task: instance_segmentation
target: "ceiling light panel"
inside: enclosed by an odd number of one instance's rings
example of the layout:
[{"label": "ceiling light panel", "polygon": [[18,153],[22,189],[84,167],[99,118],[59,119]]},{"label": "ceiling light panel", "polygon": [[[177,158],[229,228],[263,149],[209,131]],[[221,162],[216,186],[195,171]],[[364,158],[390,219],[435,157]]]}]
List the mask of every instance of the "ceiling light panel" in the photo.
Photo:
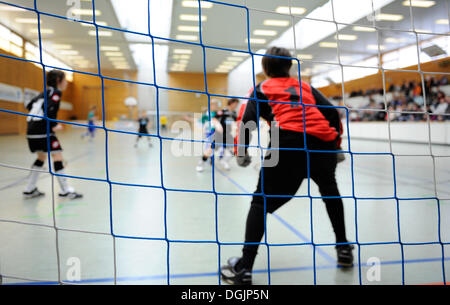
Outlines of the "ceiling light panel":
[{"label": "ceiling light panel", "polygon": [[[198,8],[198,1],[196,0],[191,0],[193,1],[187,0],[182,1],[182,7],[193,8]],[[204,1],[202,1],[200,2],[201,8],[208,9],[213,7],[213,3]]]},{"label": "ceiling light panel", "polygon": [[[91,9],[72,9],[71,11],[73,15],[88,16],[93,16],[93,10]],[[101,16],[102,14],[100,10],[95,10],[95,15],[97,16]]]},{"label": "ceiling light panel", "polygon": [[437,19],[435,23],[439,25],[449,25],[449,20],[447,19]]},{"label": "ceiling light panel", "polygon": [[406,42],[406,39],[404,38],[399,38],[389,37],[385,39],[385,42],[388,43],[402,43]]},{"label": "ceiling light panel", "polygon": [[[108,25],[107,22],[100,21],[96,21],[95,23],[100,26],[106,26]],[[84,23],[80,23],[81,25],[86,27],[95,26],[95,25],[90,23],[86,23],[82,22]]]},{"label": "ceiling light panel", "polygon": [[347,41],[352,41],[357,40],[358,37],[356,35],[340,34],[339,35],[335,35],[335,39],[337,39]]},{"label": "ceiling light panel", "polygon": [[258,30],[254,30],[253,34],[259,36],[275,36],[277,35],[277,31],[271,30],[266,30],[256,29]]},{"label": "ceiling light panel", "polygon": [[181,25],[177,27],[178,31],[187,32],[199,32],[199,26],[191,26]]},{"label": "ceiling light panel", "polygon": [[376,50],[380,49],[381,50],[385,50],[386,48],[385,46],[381,45],[378,47],[378,45],[374,44],[369,44],[368,46],[367,44],[367,49],[372,50]]},{"label": "ceiling light panel", "polygon": [[[258,38],[250,38],[250,43],[255,44],[264,44],[266,43],[266,39]],[[248,40],[248,39],[245,40],[247,44]]]},{"label": "ceiling light panel", "polygon": [[[99,29],[98,34],[98,36],[106,37],[110,37],[114,34],[110,31],[100,31]],[[91,36],[95,36],[97,35],[97,31],[96,30],[92,30],[87,33]]]},{"label": "ceiling light panel", "polygon": [[[187,14],[182,14],[179,16],[180,20],[185,21],[199,21],[200,18],[199,15]],[[202,14],[201,19],[202,22],[207,21],[207,16],[203,15]]]},{"label": "ceiling light panel", "polygon": [[313,55],[309,54],[299,54],[297,57],[298,59],[303,60],[309,60],[313,59]]},{"label": "ceiling light panel", "polygon": [[266,19],[263,23],[266,26],[272,26],[281,27],[285,27],[290,25],[290,21],[286,20],[267,19]]},{"label": "ceiling light panel", "polygon": [[[37,18],[14,18],[15,22],[23,24],[38,24],[38,22]],[[42,24],[42,19],[41,22]]]},{"label": "ceiling light panel", "polygon": [[175,54],[192,54],[192,50],[190,49],[174,49],[173,52]]},{"label": "ceiling light panel", "polygon": [[[54,30],[52,29],[42,28],[41,27],[40,32],[42,34],[53,34],[54,32]],[[29,31],[34,34],[38,34],[39,32],[39,30],[36,28],[34,28]]]},{"label": "ceiling light panel", "polygon": [[320,45],[319,46],[323,48],[337,48],[337,43],[335,42],[322,42],[318,44]]},{"label": "ceiling light panel", "polygon": [[376,32],[376,29],[371,27],[358,26],[354,26],[353,29],[354,31],[363,32]]},{"label": "ceiling light panel", "polygon": [[403,7],[404,6],[411,6],[415,7],[428,8],[435,5],[436,3],[435,1],[423,0],[406,0],[402,2]]},{"label": "ceiling light panel", "polygon": [[105,55],[109,57],[123,57],[123,53],[121,52],[105,52]]},{"label": "ceiling light panel", "polygon": [[112,62],[116,62],[127,61],[125,57],[108,57],[108,59]]},{"label": "ceiling light panel", "polygon": [[194,35],[176,35],[176,39],[178,40],[195,41],[198,39],[198,36]]},{"label": "ceiling light panel", "polygon": [[378,21],[399,21],[403,20],[404,16],[403,15],[395,14],[390,14],[380,13],[375,16],[375,19]]},{"label": "ceiling light panel", "polygon": [[101,46],[100,49],[102,51],[120,51],[120,48],[116,46]]},{"label": "ceiling light panel", "polygon": [[238,56],[245,57],[250,55],[249,53],[241,52],[232,52],[232,56]]},{"label": "ceiling light panel", "polygon": [[176,59],[190,59],[191,55],[187,54],[176,54],[171,58]]},{"label": "ceiling light panel", "polygon": [[283,14],[302,15],[306,12],[306,9],[302,7],[300,7],[278,6],[275,11],[278,13]]}]

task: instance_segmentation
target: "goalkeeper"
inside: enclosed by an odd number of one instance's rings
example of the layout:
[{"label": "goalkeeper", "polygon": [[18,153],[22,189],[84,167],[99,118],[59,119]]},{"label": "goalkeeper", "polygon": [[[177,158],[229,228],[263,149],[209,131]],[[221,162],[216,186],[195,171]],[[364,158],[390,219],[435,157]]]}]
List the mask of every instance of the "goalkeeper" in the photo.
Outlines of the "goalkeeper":
[{"label": "goalkeeper", "polygon": [[[279,131],[279,147],[275,147],[275,141],[271,141],[271,149],[280,148],[278,162],[274,165],[269,165],[272,155],[270,151],[265,157],[256,190],[253,196],[247,218],[245,234],[245,243],[241,257],[230,258],[227,265],[222,267],[221,278],[232,284],[251,284],[251,274],[258,247],[264,234],[265,213],[273,213],[291,199],[295,195],[304,179],[310,177],[318,186],[327,210],[336,237],[337,262],[339,266],[348,267],[353,266],[353,246],[349,244],[346,237],[343,205],[336,181],[335,174],[337,162],[337,144],[340,139],[341,130],[339,115],[337,111],[320,92],[306,83],[290,77],[289,73],[292,63],[292,56],[287,49],[272,47],[267,52],[262,61],[263,70],[269,79],[257,85],[255,94],[250,94],[251,98],[256,95],[256,99],[250,98],[245,108],[239,127],[237,143],[237,161],[240,166],[246,167],[252,162],[247,150],[250,140],[251,129],[255,129],[258,115]],[[310,150],[327,152],[305,152],[305,147]],[[331,107],[316,107],[316,105],[329,106]]]}]

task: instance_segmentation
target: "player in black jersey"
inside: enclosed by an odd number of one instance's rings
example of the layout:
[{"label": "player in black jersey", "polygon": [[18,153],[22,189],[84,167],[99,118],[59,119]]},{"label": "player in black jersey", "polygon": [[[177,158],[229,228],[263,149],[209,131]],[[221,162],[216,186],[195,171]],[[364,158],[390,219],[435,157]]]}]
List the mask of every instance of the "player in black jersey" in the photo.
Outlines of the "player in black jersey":
[{"label": "player in black jersey", "polygon": [[60,130],[60,125],[53,121],[49,121],[49,131],[47,128],[47,121],[44,117],[52,119],[56,119],[60,105],[62,93],[67,87],[67,82],[64,72],[57,70],[48,71],[46,78],[47,82],[47,90],[25,104],[25,106],[31,115],[27,117],[27,137],[29,148],[32,153],[37,153],[37,158],[32,167],[31,173],[28,179],[28,183],[23,193],[26,198],[32,198],[45,195],[37,189],[36,185],[39,175],[43,170],[43,166],[46,159],[49,147],[54,164],[53,170],[58,176],[57,177],[61,190],[58,196],[71,199],[82,198],[81,194],[76,193],[74,189],[69,185],[66,178],[59,175],[64,175],[63,157],[61,153],[62,149],[59,141],[55,135],[55,131]]},{"label": "player in black jersey", "polygon": [[233,155],[233,150],[234,138],[232,134],[233,132],[233,125],[237,118],[236,109],[239,104],[239,99],[235,98],[230,98],[227,103],[227,107],[217,112],[216,118],[218,119],[221,125],[223,130],[221,138],[216,137],[216,144],[220,145],[219,150],[219,157],[220,163],[225,170],[229,170],[230,166],[228,162]]},{"label": "player in black jersey", "polygon": [[[148,131],[147,126],[149,122],[148,115],[147,117],[147,113],[144,109],[141,113],[141,115],[138,119],[139,127],[138,133],[143,134],[148,134]],[[135,147],[137,147],[138,143],[142,136],[143,135],[138,135],[136,140]],[[147,136],[148,143],[150,147],[152,147],[151,138],[150,136]]]}]

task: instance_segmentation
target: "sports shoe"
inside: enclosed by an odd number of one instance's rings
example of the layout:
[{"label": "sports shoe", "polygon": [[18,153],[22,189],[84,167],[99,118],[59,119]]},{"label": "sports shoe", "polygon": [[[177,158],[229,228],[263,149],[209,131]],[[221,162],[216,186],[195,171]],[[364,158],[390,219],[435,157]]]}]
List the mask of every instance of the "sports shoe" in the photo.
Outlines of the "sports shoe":
[{"label": "sports shoe", "polygon": [[196,167],[197,172],[201,172],[205,169],[204,168],[207,163],[207,161],[200,160],[197,166]]},{"label": "sports shoe", "polygon": [[230,171],[230,166],[226,160],[222,159],[220,162],[220,163],[223,168],[224,169],[228,171],[229,169]]},{"label": "sports shoe", "polygon": [[336,246],[337,256],[337,262],[338,266],[349,268],[349,267],[353,267],[353,255],[352,251],[355,247],[352,245],[347,245],[338,245]]},{"label": "sports shoe", "polygon": [[83,195],[75,192],[68,192],[64,194],[61,194],[60,192],[59,197],[66,198],[73,200],[74,199],[78,199],[83,197]]},{"label": "sports shoe", "polygon": [[44,196],[45,194],[41,192],[36,188],[31,191],[29,192],[23,192],[23,194],[26,200],[27,199],[35,198],[37,197]]},{"label": "sports shoe", "polygon": [[336,155],[337,159],[337,163],[341,163],[341,162],[345,161],[346,158],[345,153],[339,152],[343,150],[339,148],[337,149],[338,153]]},{"label": "sports shoe", "polygon": [[240,260],[241,259],[237,257],[233,257],[227,260],[228,265],[222,266],[221,271],[221,276],[224,281],[230,284],[235,285],[251,285],[252,283],[252,276],[251,271],[246,269],[242,269],[238,272],[235,267]]}]

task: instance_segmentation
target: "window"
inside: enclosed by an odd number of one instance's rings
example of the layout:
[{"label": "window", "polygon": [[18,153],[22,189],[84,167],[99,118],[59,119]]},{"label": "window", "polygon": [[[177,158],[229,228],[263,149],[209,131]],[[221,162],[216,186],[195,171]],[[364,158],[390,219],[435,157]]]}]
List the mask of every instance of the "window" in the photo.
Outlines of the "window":
[{"label": "window", "polygon": [[[44,64],[65,69],[72,70],[72,68],[62,62],[46,52],[47,51],[43,51],[43,56],[42,56]],[[25,45],[25,57],[26,59],[35,61],[40,62],[40,52],[38,47],[32,44],[27,42]],[[71,72],[65,71],[66,77],[68,81],[73,81],[73,72]],[[34,64],[37,66],[41,68],[43,67],[39,64]],[[47,69],[50,70],[52,69]]]},{"label": "window", "polygon": [[19,36],[13,33],[7,28],[1,25],[0,26],[0,49],[2,49],[7,52],[11,53],[16,56],[19,57],[23,57],[23,39]]}]

